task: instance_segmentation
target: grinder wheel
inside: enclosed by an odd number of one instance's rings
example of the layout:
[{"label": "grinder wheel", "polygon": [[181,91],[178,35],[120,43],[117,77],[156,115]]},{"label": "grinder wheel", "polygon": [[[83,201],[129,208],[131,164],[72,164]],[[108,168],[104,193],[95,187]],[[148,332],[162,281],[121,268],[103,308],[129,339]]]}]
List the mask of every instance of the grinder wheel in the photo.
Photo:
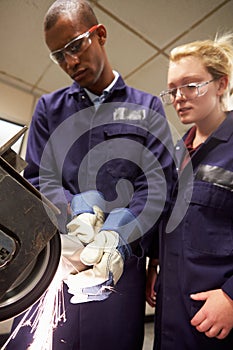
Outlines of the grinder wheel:
[{"label": "grinder wheel", "polygon": [[24,271],[6,293],[0,301],[0,321],[4,321],[16,316],[25,311],[37,301],[44,293],[50,284],[56,272],[60,259],[61,249],[60,234],[56,233],[37,257]]}]

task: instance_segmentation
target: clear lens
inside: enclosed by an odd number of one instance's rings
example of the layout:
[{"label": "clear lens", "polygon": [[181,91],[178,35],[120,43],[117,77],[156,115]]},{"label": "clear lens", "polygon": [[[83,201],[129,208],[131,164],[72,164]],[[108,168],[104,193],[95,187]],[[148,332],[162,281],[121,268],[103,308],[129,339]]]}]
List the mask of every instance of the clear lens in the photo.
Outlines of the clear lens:
[{"label": "clear lens", "polygon": [[203,82],[204,83],[192,83],[185,85],[169,90],[161,92],[160,96],[163,102],[163,103],[168,104],[168,105],[173,103],[179,92],[179,96],[180,96],[188,100],[191,100],[197,98],[195,97],[203,96],[208,90],[208,84],[214,81],[216,79],[211,79],[211,80]]},{"label": "clear lens", "polygon": [[50,57],[53,61],[54,62],[58,64],[62,63],[64,59],[64,56],[63,51],[59,51],[51,53],[50,52]]},{"label": "clear lens", "polygon": [[81,54],[89,47],[91,43],[91,39],[87,36],[86,36],[82,38],[77,38],[75,39],[71,42],[64,48],[60,50],[52,52],[50,55],[51,58],[55,63],[60,64],[64,62],[65,60],[65,55],[67,54],[71,56],[72,57],[76,57],[76,55],[80,55]]},{"label": "clear lens", "polygon": [[71,55],[73,54],[77,54],[85,50],[85,46],[88,42],[87,37],[85,37],[80,39],[78,38],[76,39],[72,42],[66,47],[65,52]]},{"label": "clear lens", "polygon": [[[189,84],[185,86],[179,88],[180,94],[182,96],[186,98],[187,99],[192,99],[196,98],[198,94],[197,85],[195,84]],[[176,93],[174,96],[174,99],[177,94],[177,90]]]},{"label": "clear lens", "polygon": [[162,98],[163,103],[168,104],[168,105],[173,103],[174,99],[174,98],[171,92],[163,92],[160,94],[161,100]]}]

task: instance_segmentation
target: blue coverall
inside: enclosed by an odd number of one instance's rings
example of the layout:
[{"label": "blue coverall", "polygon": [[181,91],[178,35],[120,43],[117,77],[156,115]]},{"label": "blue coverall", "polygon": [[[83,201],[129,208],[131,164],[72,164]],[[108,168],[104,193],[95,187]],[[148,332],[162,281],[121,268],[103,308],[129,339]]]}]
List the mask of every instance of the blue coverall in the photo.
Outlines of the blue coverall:
[{"label": "blue coverall", "polygon": [[[66,349],[81,350],[141,350],[144,332],[145,290],[145,256],[149,250],[152,234],[168,204],[172,180],[172,140],[161,102],[158,98],[125,85],[124,80],[120,77],[97,111],[84,89],[74,82],[72,86],[41,97],[38,103],[31,123],[26,158],[28,165],[25,171],[25,177],[62,211],[59,221],[60,229],[64,233],[66,224],[70,219],[66,208],[74,195],[90,190],[97,190],[103,194],[107,204],[107,213],[116,208],[127,207],[142,226],[143,236],[127,243],[132,247],[132,255],[125,263],[124,273],[110,296],[107,300],[73,305],[69,303],[70,294],[65,293],[67,313],[67,321],[57,328],[54,333],[54,350]],[[26,350],[25,344],[31,341],[26,327],[11,343],[9,349]]]},{"label": "blue coverall", "polygon": [[[173,218],[161,236],[161,246],[160,273],[157,285],[156,330],[154,350],[233,350],[233,330],[223,341],[216,338],[209,338],[191,326],[190,321],[201,307],[205,301],[195,301],[190,298],[190,294],[221,288],[233,300],[233,166],[233,115],[231,111],[219,128],[191,155],[191,160],[182,171],[174,189],[174,201],[173,205],[178,204],[172,211]],[[185,152],[184,142],[180,141],[175,148],[175,154],[178,165],[182,164]],[[189,134],[185,134],[184,141]]]}]

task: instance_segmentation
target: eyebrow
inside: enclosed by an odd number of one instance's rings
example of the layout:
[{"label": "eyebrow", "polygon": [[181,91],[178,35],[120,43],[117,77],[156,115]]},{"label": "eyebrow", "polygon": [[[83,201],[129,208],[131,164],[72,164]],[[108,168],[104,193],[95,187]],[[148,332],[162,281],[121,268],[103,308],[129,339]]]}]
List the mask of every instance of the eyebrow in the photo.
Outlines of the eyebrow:
[{"label": "eyebrow", "polygon": [[180,84],[174,85],[173,84],[173,83],[168,84],[168,88],[169,90],[174,89],[177,87],[185,85],[192,83],[199,83],[202,79],[203,81],[203,77],[199,76],[194,77],[194,76],[190,77],[185,77]]}]

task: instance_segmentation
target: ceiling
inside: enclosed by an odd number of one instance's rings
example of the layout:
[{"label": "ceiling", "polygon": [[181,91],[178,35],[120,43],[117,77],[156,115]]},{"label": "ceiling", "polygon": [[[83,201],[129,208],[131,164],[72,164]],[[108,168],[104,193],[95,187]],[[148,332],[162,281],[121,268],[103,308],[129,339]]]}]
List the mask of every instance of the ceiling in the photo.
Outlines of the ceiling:
[{"label": "ceiling", "polygon": [[[91,1],[100,23],[104,24],[108,31],[108,39],[106,47],[113,68],[120,72],[128,84],[151,93],[157,94],[166,87],[166,77],[168,62],[168,55],[171,48],[180,44],[198,39],[213,38],[218,31],[233,30],[233,0],[103,0]],[[51,62],[48,56],[48,51],[43,38],[43,17],[53,0],[0,0],[0,39],[1,49],[0,72],[0,81],[37,96],[42,94],[70,84],[71,80],[58,66]],[[178,120],[172,107],[166,107],[166,111],[171,124],[178,133],[183,133],[185,129]]]}]

